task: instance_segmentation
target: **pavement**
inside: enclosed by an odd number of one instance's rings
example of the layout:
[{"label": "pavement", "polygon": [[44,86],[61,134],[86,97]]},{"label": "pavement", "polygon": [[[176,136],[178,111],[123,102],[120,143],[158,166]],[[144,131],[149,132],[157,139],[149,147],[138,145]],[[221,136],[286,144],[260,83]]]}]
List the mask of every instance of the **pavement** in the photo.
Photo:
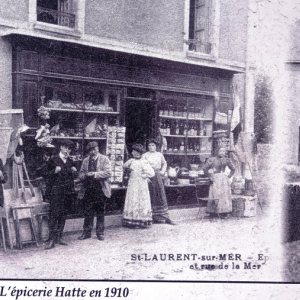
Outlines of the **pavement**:
[{"label": "pavement", "polygon": [[81,241],[77,239],[81,231],[67,231],[64,235],[64,239],[68,242],[68,246],[56,245],[54,249],[44,250],[44,245],[37,247],[30,245],[20,250],[12,249],[5,253],[1,250],[0,271],[0,279],[77,280],[137,280],[178,281],[261,281],[274,282],[283,280],[285,271],[282,266],[281,247],[277,242],[277,230],[272,218],[264,213],[253,217],[246,218],[212,219],[195,219],[199,208],[191,208],[178,210],[170,210],[171,217],[177,224],[173,226],[168,224],[154,224],[148,229],[130,229],[119,226],[109,225],[106,229],[104,242],[97,240],[94,231],[92,238]]}]

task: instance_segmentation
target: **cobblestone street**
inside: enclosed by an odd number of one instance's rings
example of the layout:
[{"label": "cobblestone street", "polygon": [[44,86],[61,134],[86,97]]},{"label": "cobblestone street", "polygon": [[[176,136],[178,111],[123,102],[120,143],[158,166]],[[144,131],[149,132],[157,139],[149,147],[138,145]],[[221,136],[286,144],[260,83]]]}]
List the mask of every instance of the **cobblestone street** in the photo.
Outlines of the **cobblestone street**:
[{"label": "cobblestone street", "polygon": [[[45,251],[43,246],[39,247],[30,246],[21,250],[10,250],[6,253],[2,252],[0,277],[4,279],[65,279],[78,280],[82,279],[99,280],[146,280],[233,281],[282,281],[282,267],[281,250],[276,238],[276,230],[269,218],[261,215],[251,218],[231,218],[224,220],[195,219],[197,212],[196,207],[192,212],[192,218],[175,219],[177,226],[172,226],[165,224],[159,225],[155,224],[149,229],[143,229],[135,230],[113,226],[107,227],[105,241],[98,241],[94,234],[91,239],[82,241],[76,240],[81,232],[67,232],[64,239],[70,244],[66,246],[57,245],[54,249]],[[226,254],[224,261],[220,255]]]}]

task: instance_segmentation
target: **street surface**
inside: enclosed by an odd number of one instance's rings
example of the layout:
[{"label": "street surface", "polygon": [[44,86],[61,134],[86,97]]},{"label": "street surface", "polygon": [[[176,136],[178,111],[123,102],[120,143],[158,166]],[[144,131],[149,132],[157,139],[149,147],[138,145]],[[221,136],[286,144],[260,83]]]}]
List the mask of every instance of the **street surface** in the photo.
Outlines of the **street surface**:
[{"label": "street surface", "polygon": [[76,239],[82,232],[65,233],[64,239],[70,244],[68,246],[56,245],[55,249],[45,250],[41,247],[28,246],[22,250],[10,250],[6,253],[1,252],[0,279],[42,279],[46,280],[61,279],[78,280],[82,279],[97,280],[131,280],[222,281],[281,281],[283,273],[280,244],[278,244],[276,224],[263,214],[250,218],[231,218],[224,220],[219,219],[212,221],[208,219],[201,220],[193,217],[197,215],[197,208],[195,208],[191,219],[174,219],[177,225],[155,224],[149,229],[130,229],[119,227],[110,227],[106,229],[105,241],[97,241],[94,231],[92,238],[82,241]]}]

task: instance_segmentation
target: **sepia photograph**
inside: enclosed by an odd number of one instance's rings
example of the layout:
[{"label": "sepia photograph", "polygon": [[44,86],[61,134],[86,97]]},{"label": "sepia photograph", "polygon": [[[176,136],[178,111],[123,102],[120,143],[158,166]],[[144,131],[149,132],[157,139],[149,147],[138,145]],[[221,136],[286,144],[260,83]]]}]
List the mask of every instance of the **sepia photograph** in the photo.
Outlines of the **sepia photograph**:
[{"label": "sepia photograph", "polygon": [[[300,2],[296,0],[10,0],[0,0],[0,235],[0,296],[9,299],[53,299],[57,298],[80,299],[115,297],[133,299],[185,299],[198,296],[210,298],[217,291],[217,300],[238,297],[238,282],[248,289],[248,298],[259,299],[265,288],[269,288],[275,300],[282,294],[276,283],[298,283],[300,279],[300,107]],[[297,285],[293,285],[289,295],[296,296]],[[251,292],[251,283],[261,284]],[[282,291],[288,288],[281,284]]]}]

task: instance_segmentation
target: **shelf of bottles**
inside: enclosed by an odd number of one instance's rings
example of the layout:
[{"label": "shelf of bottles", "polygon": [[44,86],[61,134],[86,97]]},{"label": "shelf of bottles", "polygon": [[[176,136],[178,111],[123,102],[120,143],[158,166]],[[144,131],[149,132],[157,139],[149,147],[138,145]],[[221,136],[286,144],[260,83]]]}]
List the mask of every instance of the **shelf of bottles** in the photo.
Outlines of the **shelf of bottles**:
[{"label": "shelf of bottles", "polygon": [[162,135],[166,138],[167,142],[166,150],[164,152],[165,155],[174,155],[201,156],[207,157],[211,155],[212,148],[213,104],[213,99],[206,96],[198,97],[200,98],[182,99],[163,99],[160,101],[159,114],[159,128]]}]

